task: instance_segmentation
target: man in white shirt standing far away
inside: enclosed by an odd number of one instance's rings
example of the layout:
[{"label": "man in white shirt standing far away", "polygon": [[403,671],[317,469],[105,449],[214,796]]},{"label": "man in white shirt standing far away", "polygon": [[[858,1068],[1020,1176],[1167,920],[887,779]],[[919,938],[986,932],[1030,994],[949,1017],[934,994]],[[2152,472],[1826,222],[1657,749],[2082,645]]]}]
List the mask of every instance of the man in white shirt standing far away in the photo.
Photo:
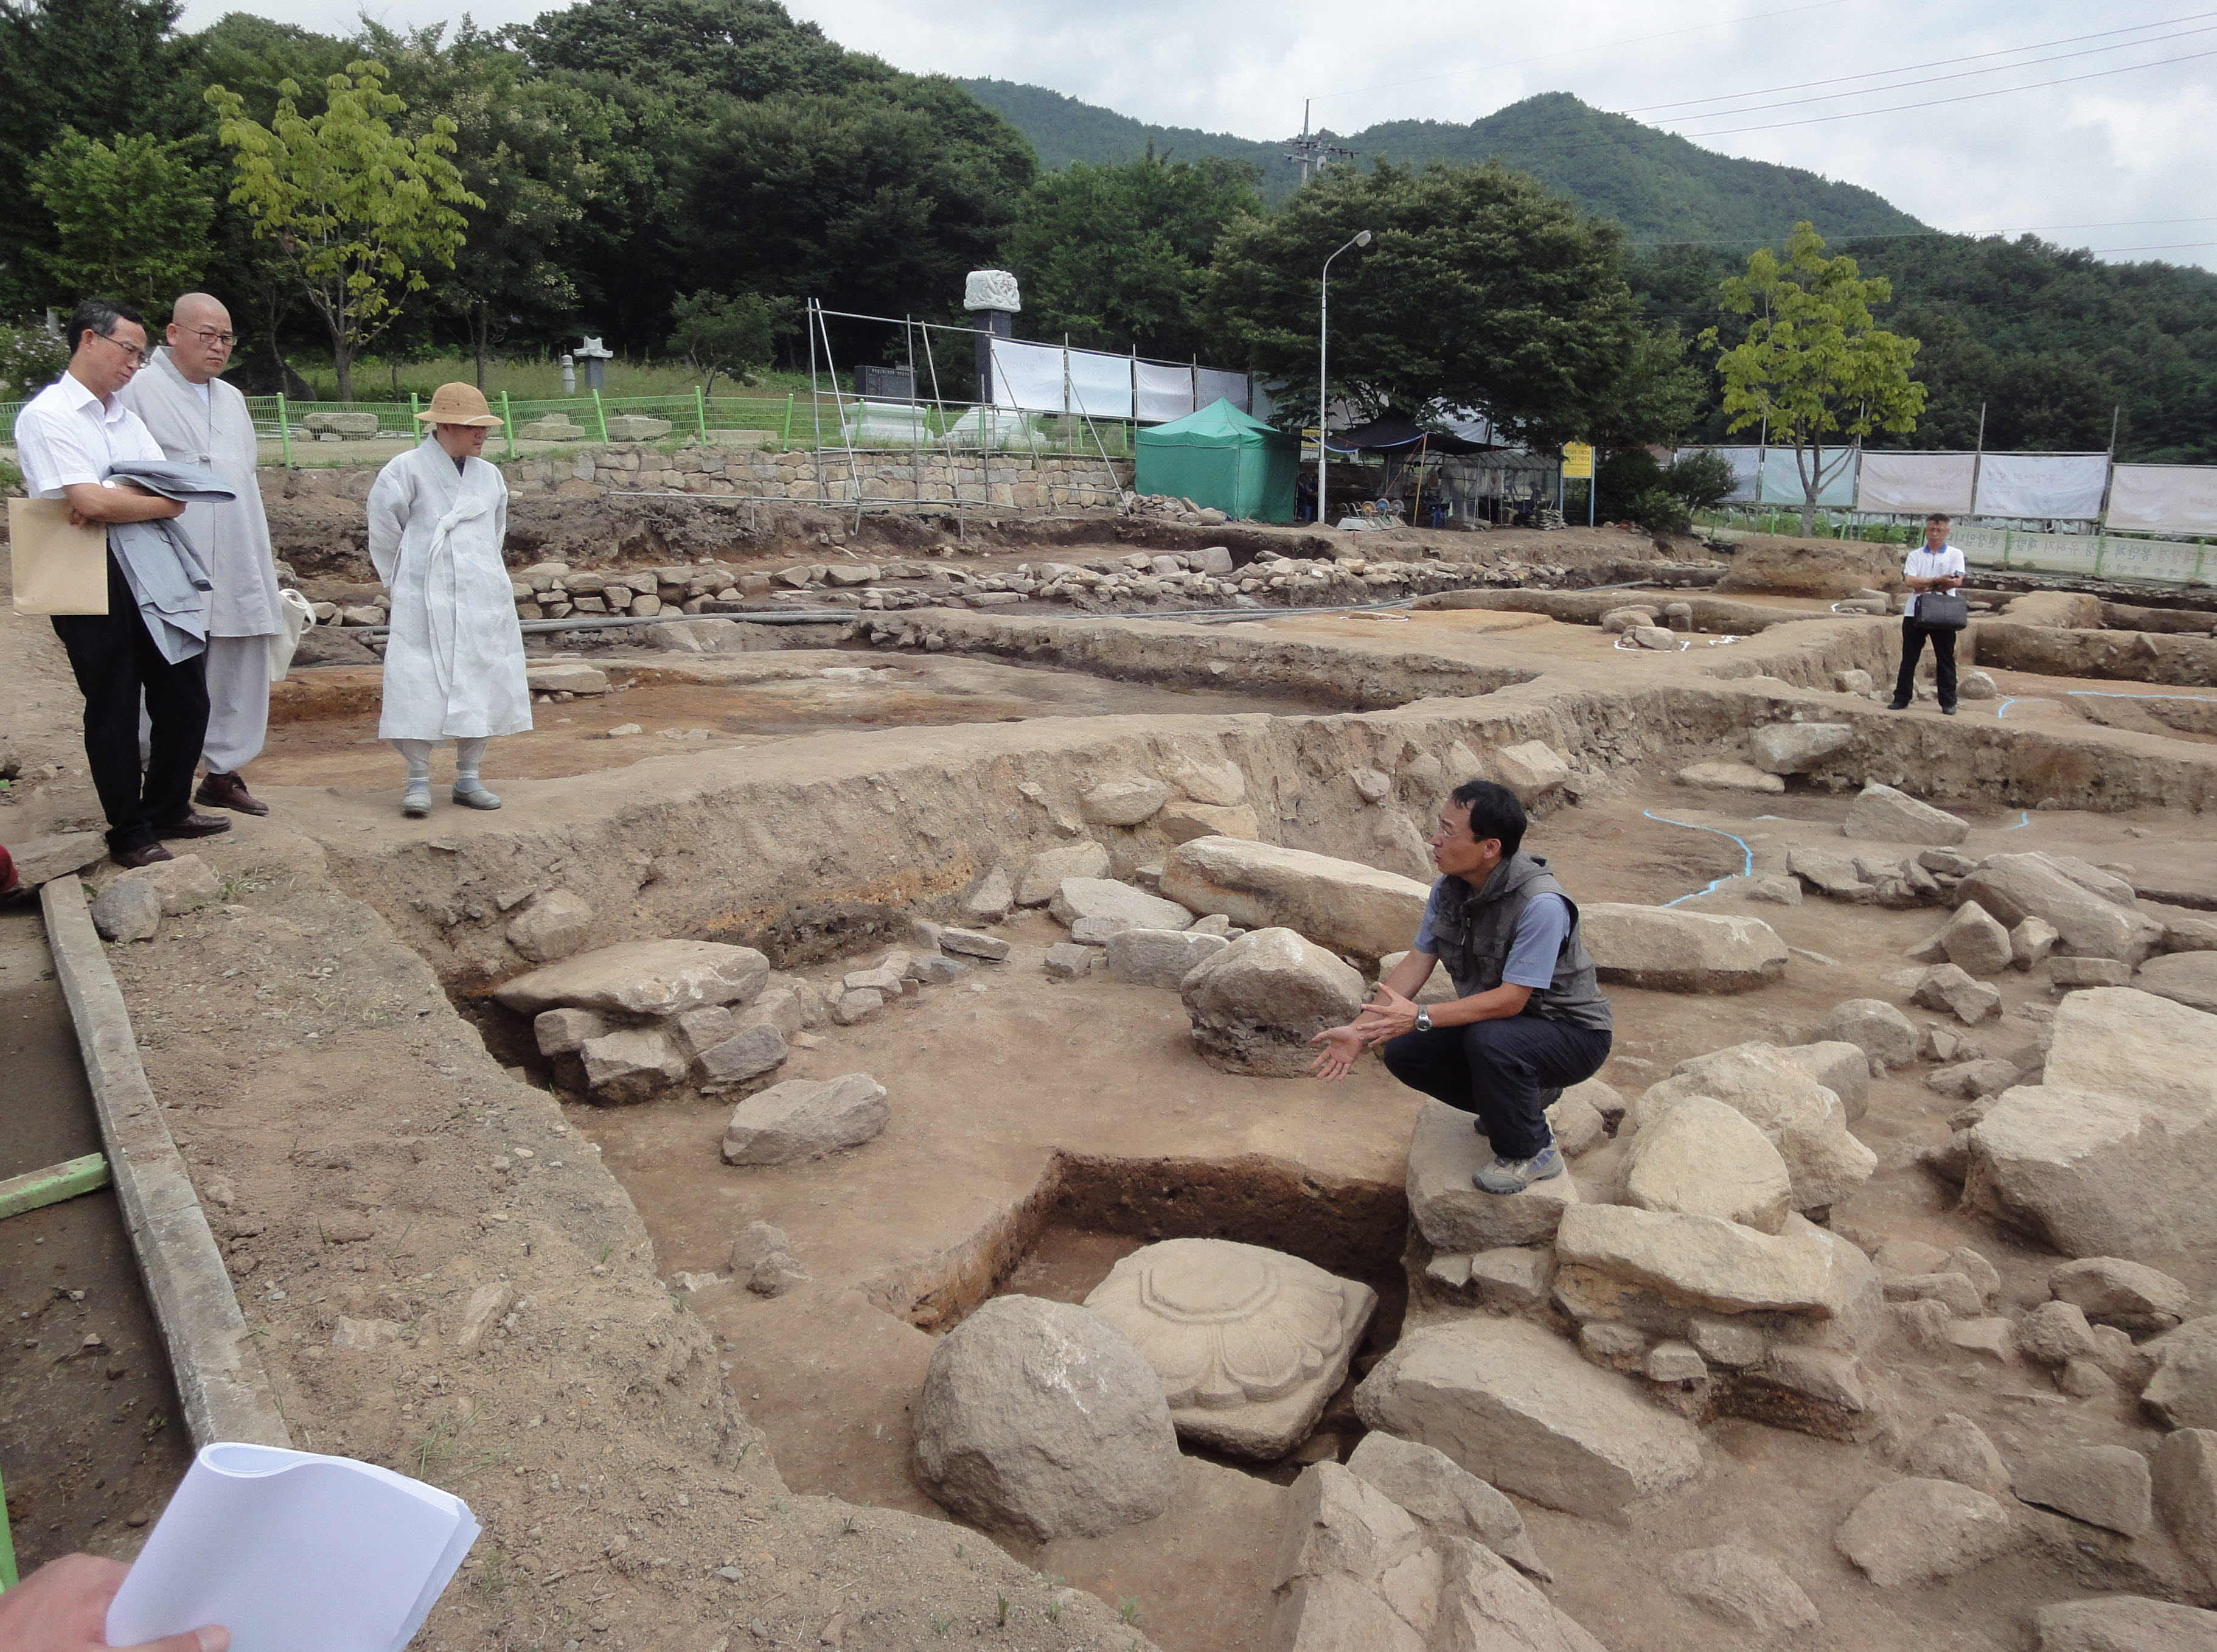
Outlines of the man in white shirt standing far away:
[{"label": "man in white shirt standing far away", "polygon": [[[52,622],[84,700],[83,735],[89,768],[107,820],[110,859],[136,868],[173,858],[161,840],[210,836],[231,829],[228,819],[192,813],[189,795],[207,727],[208,705],[201,652],[170,660],[145,622],[137,598],[112,549],[107,554],[108,611],[103,615],[57,615]],[[73,525],[149,522],[178,517],[186,507],[129,483],[107,481],[109,467],[122,461],[164,461],[163,450],[145,426],[116,395],[147,359],[147,337],[137,312],[120,304],[92,298],[79,302],[69,321],[71,355],[65,374],[24,406],[15,422],[15,437],[27,488],[34,498],[67,500]],[[139,722],[142,699],[151,721],[150,749],[142,766]]]},{"label": "man in white shirt standing far away", "polygon": [[248,792],[241,770],[262,750],[268,727],[270,641],[281,628],[279,590],[264,509],[255,474],[258,456],[252,421],[242,393],[219,378],[236,341],[227,308],[209,294],[191,292],[175,300],[165,346],[118,396],[146,425],[169,459],[212,468],[238,494],[235,502],[190,504],[181,524],[207,565],[213,587],[209,602],[205,675],[210,706],[203,752],[206,772],[194,801],[257,816],[269,810]]},{"label": "man in white shirt standing far away", "polygon": [[1963,581],[1967,569],[1963,554],[1948,543],[1949,517],[1936,512],[1926,519],[1924,545],[1911,551],[1905,560],[1904,579],[1908,592],[1904,600],[1902,656],[1891,709],[1908,709],[1914,701],[1916,670],[1924,644],[1928,638],[1933,648],[1938,701],[1943,715],[1955,715],[1957,710],[1957,678],[1955,649],[1956,631],[1951,628],[1924,626],[1914,617],[1918,597],[1928,591],[1954,591]]}]

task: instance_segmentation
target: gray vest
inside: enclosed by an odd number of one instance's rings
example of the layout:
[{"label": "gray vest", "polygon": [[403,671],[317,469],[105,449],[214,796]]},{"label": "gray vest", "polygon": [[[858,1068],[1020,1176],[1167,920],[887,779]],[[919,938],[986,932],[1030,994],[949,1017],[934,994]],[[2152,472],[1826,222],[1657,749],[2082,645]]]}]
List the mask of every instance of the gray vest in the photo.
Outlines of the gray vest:
[{"label": "gray vest", "polygon": [[1550,986],[1533,991],[1522,1012],[1591,1030],[1611,1031],[1613,1024],[1609,1004],[1598,989],[1595,967],[1581,942],[1578,910],[1547,868],[1546,859],[1521,851],[1497,868],[1479,889],[1459,877],[1444,877],[1438,882],[1432,930],[1459,997],[1469,997],[1500,987],[1522,912],[1533,898],[1544,893],[1561,897],[1571,913],[1571,925],[1559,947]]}]

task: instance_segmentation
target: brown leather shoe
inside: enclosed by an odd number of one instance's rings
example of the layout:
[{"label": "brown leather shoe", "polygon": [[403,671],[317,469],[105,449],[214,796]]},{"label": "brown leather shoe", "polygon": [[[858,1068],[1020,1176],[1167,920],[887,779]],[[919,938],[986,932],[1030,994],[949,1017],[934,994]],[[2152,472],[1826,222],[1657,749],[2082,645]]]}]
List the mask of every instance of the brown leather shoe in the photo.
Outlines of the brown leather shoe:
[{"label": "brown leather shoe", "polygon": [[137,869],[175,859],[170,852],[157,842],[131,849],[111,849],[108,858],[115,863],[127,868]]},{"label": "brown leather shoe", "polygon": [[213,836],[230,831],[233,823],[222,817],[189,813],[178,820],[157,824],[154,828],[157,837],[163,839],[196,838]]},{"label": "brown leather shoe", "polygon": [[194,797],[194,801],[198,804],[232,810],[255,816],[266,816],[269,812],[269,807],[250,795],[240,773],[210,773],[205,775]]}]

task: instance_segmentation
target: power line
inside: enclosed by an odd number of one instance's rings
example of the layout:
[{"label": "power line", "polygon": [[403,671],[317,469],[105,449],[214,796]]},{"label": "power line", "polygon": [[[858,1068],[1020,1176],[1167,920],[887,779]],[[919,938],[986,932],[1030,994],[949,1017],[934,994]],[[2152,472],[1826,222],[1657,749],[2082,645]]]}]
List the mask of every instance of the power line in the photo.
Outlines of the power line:
[{"label": "power line", "polygon": [[1849,97],[1880,94],[1962,78],[1986,75],[2169,40],[2211,32],[2217,25],[2205,25],[2200,28],[2103,46],[2092,47],[1981,69],[1969,70],[1831,94],[1822,94],[1723,111],[1671,118],[1676,121],[1695,121],[1709,119],[1734,118],[1749,114]]},{"label": "power line", "polygon": [[1944,105],[2079,82],[2143,70],[2171,65],[2217,55],[2217,49],[2144,64],[2126,65],[2019,86],[1961,94],[1948,97],[1924,99],[1910,104],[1849,112],[1681,135],[1703,139],[1811,124],[1819,124],[1876,114],[1919,111]]},{"label": "power line", "polygon": [[[1694,104],[1736,101],[1740,98],[1766,96],[1777,92],[1797,90],[1851,80],[1877,78],[1893,74],[1906,73],[1960,63],[1976,62],[1987,58],[2006,56],[2121,34],[2143,33],[2150,29],[2198,22],[2217,15],[2214,12],[2192,15],[2122,28],[2035,43],[1993,52],[1957,57],[1859,74],[1823,77],[1816,80],[1755,90],[1745,93],[1695,98],[1632,108],[1619,112],[1626,116]],[[2121,42],[2116,46],[2100,48],[2112,50],[2139,42]],[[1720,114],[1749,111],[1718,111]],[[1682,119],[1701,118],[1687,115]]]},{"label": "power line", "polygon": [[1778,17],[1849,3],[1851,0],[1810,0],[1809,3],[1768,9],[1720,21],[1608,41],[1583,44],[1574,47],[1429,76],[1334,91],[1319,96],[1312,101],[1323,102],[1381,90],[1390,90],[1567,57],[1589,57],[1596,52],[1750,22],[1768,22]]}]

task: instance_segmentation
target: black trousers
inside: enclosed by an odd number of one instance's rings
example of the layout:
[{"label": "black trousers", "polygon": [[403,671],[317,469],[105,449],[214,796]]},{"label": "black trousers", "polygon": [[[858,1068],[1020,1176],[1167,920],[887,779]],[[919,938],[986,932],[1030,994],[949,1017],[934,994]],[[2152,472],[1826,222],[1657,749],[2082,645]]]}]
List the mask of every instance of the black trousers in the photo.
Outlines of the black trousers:
[{"label": "black trousers", "polygon": [[[128,585],[112,555],[108,560],[109,613],[104,616],[57,616],[52,622],[84,700],[83,739],[90,772],[108,826],[107,838],[112,849],[127,851],[157,841],[157,826],[181,820],[190,813],[191,786],[205,736],[209,711],[202,654],[173,665],[164,659],[148,631]],[[142,695],[151,727],[151,751],[142,768],[139,724]]]},{"label": "black trousers", "polygon": [[1893,697],[1896,703],[1912,703],[1915,696],[1915,673],[1924,644],[1929,638],[1933,650],[1938,701],[1944,707],[1957,703],[1957,678],[1955,649],[1957,632],[1955,628],[1924,626],[1912,618],[1905,617],[1902,623],[1903,639],[1901,661]]},{"label": "black trousers", "polygon": [[1381,1060],[1399,1081],[1461,1111],[1475,1114],[1497,1156],[1512,1160],[1533,1157],[1553,1139],[1539,1093],[1543,1087],[1566,1087],[1591,1077],[1606,1062],[1613,1041],[1610,1032],[1590,1030],[1526,1014],[1399,1036],[1380,1047]]}]

